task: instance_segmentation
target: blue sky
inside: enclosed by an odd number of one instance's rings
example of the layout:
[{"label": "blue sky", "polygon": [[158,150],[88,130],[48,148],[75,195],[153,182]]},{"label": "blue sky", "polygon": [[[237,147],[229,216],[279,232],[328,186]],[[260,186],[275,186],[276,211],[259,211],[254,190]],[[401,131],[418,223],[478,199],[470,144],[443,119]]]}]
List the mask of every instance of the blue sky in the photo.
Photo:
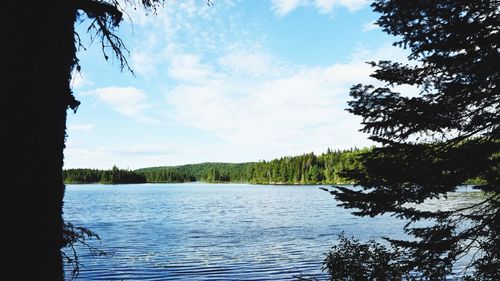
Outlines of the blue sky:
[{"label": "blue sky", "polygon": [[78,51],[82,72],[75,75],[72,83],[75,97],[82,102],[76,114],[69,111],[67,147],[65,151],[65,168],[85,167],[107,169],[113,166],[132,169],[144,167],[206,162],[240,162],[266,160],[310,152],[323,153],[327,148],[342,149],[373,145],[360,131],[360,119],[346,112],[349,88],[355,83],[376,83],[367,76],[372,72],[366,61],[382,59],[405,59],[405,52],[390,45],[394,39],[372,24],[377,17],[365,0],[215,0],[213,6],[204,5],[204,0],[169,1],[153,16],[146,16],[142,10],[126,9],[128,13],[118,32],[130,52],[128,60],[135,74],[120,71],[118,61],[104,59],[98,41],[90,45],[86,32],[87,20],[76,26],[86,50]]}]

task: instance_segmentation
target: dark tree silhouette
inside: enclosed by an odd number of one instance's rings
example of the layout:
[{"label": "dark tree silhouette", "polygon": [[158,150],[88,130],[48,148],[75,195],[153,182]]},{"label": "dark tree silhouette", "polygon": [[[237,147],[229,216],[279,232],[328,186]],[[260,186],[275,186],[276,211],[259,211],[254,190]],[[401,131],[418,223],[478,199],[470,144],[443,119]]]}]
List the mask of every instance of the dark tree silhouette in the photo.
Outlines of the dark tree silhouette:
[{"label": "dark tree silhouette", "polygon": [[349,238],[342,234],[339,237],[339,244],[334,246],[325,259],[323,270],[327,271],[331,280],[369,280],[392,281],[398,281],[411,278],[405,263],[400,261],[403,254],[396,249],[388,249],[384,246],[372,240],[367,243],[362,243],[358,240],[354,238]]},{"label": "dark tree silhouette", "polygon": [[66,130],[66,116],[68,107],[75,111],[79,104],[72,95],[70,84],[72,71],[80,69],[76,55],[80,36],[75,33],[74,24],[81,16],[86,16],[90,22],[89,33],[100,43],[106,59],[110,55],[116,57],[122,67],[128,67],[123,51],[125,50],[122,41],[112,32],[121,24],[123,11],[120,4],[130,8],[143,7],[147,11],[152,12],[164,2],[160,0],[51,0],[47,1],[5,1],[2,5],[2,16],[5,48],[2,54],[4,96],[2,103],[2,134],[6,151],[3,158],[7,177],[16,181],[4,187],[4,221],[1,228],[8,236],[2,241],[9,247],[5,255],[7,262],[3,267],[2,274],[13,280],[64,280],[64,275],[60,249],[67,243],[63,234],[62,206],[65,186],[62,181],[63,151],[65,144]]},{"label": "dark tree silhouette", "polygon": [[[355,208],[354,214],[361,216],[375,216],[387,213],[409,220],[404,232],[414,236],[415,240],[405,241],[388,239],[393,245],[405,251],[409,269],[419,278],[442,280],[451,272],[453,264],[466,254],[471,260],[462,276],[471,275],[476,280],[500,280],[500,130],[500,94],[499,90],[500,54],[500,1],[478,0],[449,1],[445,0],[423,1],[391,0],[377,0],[371,6],[382,15],[376,22],[384,31],[399,38],[395,45],[409,50],[411,63],[384,61],[370,63],[377,69],[371,75],[386,86],[357,85],[352,87],[348,111],[363,118],[363,132],[369,133],[372,139],[382,145],[361,156],[362,167],[345,172],[345,176],[353,179],[361,191],[338,186],[331,192],[345,208]],[[482,182],[474,187],[484,193],[478,202],[448,210],[424,210],[418,206],[426,200],[445,196],[470,179]],[[395,91],[394,85],[417,85],[421,93],[413,98]]]}]

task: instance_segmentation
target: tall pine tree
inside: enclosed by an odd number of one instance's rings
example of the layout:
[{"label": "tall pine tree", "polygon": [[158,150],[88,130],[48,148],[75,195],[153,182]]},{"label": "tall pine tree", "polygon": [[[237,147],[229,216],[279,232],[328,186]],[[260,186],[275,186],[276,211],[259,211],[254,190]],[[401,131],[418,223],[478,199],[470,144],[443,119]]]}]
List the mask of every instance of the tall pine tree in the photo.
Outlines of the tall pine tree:
[{"label": "tall pine tree", "polygon": [[[500,1],[484,0],[435,0],[431,1],[377,0],[371,6],[382,15],[376,22],[384,31],[399,38],[394,45],[408,49],[410,63],[386,61],[372,62],[375,71],[371,76],[382,82],[385,86],[356,85],[351,88],[350,112],[363,118],[363,131],[381,145],[361,157],[362,167],[347,171],[345,175],[352,179],[362,189],[357,191],[339,186],[332,193],[345,208],[355,208],[354,214],[361,216],[375,216],[388,213],[409,221],[404,230],[415,238],[408,241],[389,239],[393,246],[401,248],[406,255],[407,269],[420,278],[441,281],[450,273],[455,262],[465,255],[472,261],[461,275],[471,274],[475,280],[500,280],[500,130],[500,76]],[[426,200],[445,196],[470,179],[480,179],[474,188],[483,192],[483,198],[467,205],[446,210],[424,210],[418,206]],[[400,93],[392,86],[411,85],[418,87],[420,94],[414,98]],[[415,223],[426,221],[425,225]]]}]

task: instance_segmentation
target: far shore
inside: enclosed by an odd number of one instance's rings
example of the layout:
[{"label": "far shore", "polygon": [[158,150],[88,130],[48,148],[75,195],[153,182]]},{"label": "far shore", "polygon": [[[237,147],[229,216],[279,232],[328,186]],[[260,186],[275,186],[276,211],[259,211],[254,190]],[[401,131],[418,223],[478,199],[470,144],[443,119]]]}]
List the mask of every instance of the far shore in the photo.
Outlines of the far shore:
[{"label": "far shore", "polygon": [[132,183],[114,183],[92,182],[65,182],[64,184],[69,185],[67,184],[76,185],[96,184],[109,185],[117,185],[138,184],[237,184],[260,185],[268,185],[291,186],[301,186],[332,185],[352,185],[355,183],[281,183],[277,182],[265,183],[261,183],[239,182],[212,182],[195,181],[191,182],[154,182]]}]

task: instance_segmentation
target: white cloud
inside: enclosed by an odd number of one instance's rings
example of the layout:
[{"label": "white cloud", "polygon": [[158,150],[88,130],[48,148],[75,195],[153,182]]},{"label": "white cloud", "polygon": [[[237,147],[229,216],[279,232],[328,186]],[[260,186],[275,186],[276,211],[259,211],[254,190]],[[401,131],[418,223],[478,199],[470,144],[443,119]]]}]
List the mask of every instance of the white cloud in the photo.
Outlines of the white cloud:
[{"label": "white cloud", "polygon": [[379,28],[378,25],[377,25],[375,20],[373,21],[367,22],[363,24],[362,29],[363,32],[367,32],[378,29]]},{"label": "white cloud", "polygon": [[[366,146],[371,144],[364,135],[358,132],[361,127],[359,119],[345,111],[347,96],[350,87],[356,83],[372,83],[376,81],[369,77],[373,69],[365,62],[369,55],[362,52],[348,63],[331,65],[327,67],[302,67],[296,66],[278,75],[272,73],[274,65],[271,55],[268,68],[252,71],[263,75],[261,78],[242,76],[232,69],[243,71],[247,62],[251,70],[251,60],[247,61],[236,55],[230,54],[221,58],[219,62],[228,68],[223,75],[210,74],[209,67],[204,74],[212,78],[196,84],[188,83],[183,79],[167,93],[167,101],[175,118],[180,123],[206,131],[213,134],[227,143],[228,148],[250,151],[256,155],[287,155],[309,151],[322,152],[328,147],[345,148],[356,146]],[[373,58],[388,52],[383,48],[370,53]]]},{"label": "white cloud", "polygon": [[[168,90],[166,97],[171,115],[179,123],[205,131],[224,142],[224,150],[242,154],[240,160],[270,159],[286,155],[295,155],[310,151],[323,152],[329,147],[342,149],[368,146],[373,144],[366,135],[359,132],[361,119],[346,111],[349,90],[352,85],[360,83],[382,86],[381,82],[368,76],[374,71],[366,61],[373,61],[391,59],[404,62],[407,56],[407,51],[394,47],[388,43],[376,49],[361,48],[352,54],[347,63],[338,63],[323,67],[314,67],[287,65],[286,69],[271,55],[261,51],[251,51],[247,53],[243,51],[230,52],[222,56],[212,64],[207,63],[201,64],[199,55],[188,58],[185,69],[195,69],[192,73],[203,73],[203,75],[188,75],[199,79],[186,79],[187,75],[178,75],[177,84]],[[419,90],[408,85],[395,88],[408,96],[416,95]],[[216,73],[216,64],[223,67]],[[259,61],[266,67],[259,67]]]},{"label": "white cloud", "polygon": [[94,124],[71,124],[69,125],[68,126],[68,130],[71,131],[78,131],[87,132],[91,131],[94,127]]},{"label": "white cloud", "polygon": [[210,66],[201,62],[199,56],[190,54],[179,54],[172,57],[169,68],[168,72],[170,77],[182,81],[186,81],[190,82],[203,81],[209,79],[213,72]]},{"label": "white cloud", "polygon": [[91,95],[96,96],[98,100],[110,106],[114,110],[125,116],[130,117],[140,117],[141,112],[150,107],[146,102],[147,98],[146,94],[142,90],[132,87],[106,87],[104,88],[99,88],[92,91],[84,92],[83,91],[82,95]]},{"label": "white cloud", "polygon": [[208,70],[200,55],[210,54],[213,58],[230,52],[243,51],[247,54],[259,46],[260,33],[249,34],[248,30],[255,31],[255,26],[261,24],[258,19],[245,23],[245,28],[234,24],[233,18],[238,16],[231,9],[235,4],[235,0],[217,0],[215,5],[209,6],[202,1],[194,0],[187,0],[168,4],[158,10],[156,15],[145,17],[143,11],[134,11],[131,17],[139,20],[135,24],[147,29],[147,32],[137,33],[136,46],[131,49],[131,65],[134,71],[141,76],[159,78],[164,70],[163,65],[167,65],[169,73],[173,78],[183,80],[192,80],[203,79]]},{"label": "white cloud", "polygon": [[84,167],[102,169],[109,169],[114,165],[123,168],[136,169],[146,167],[194,163],[204,159],[209,162],[210,158],[202,158],[206,153],[207,149],[199,147],[195,148],[191,146],[175,144],[161,144],[149,143],[145,144],[107,145],[89,145],[82,142],[68,141],[66,145],[65,152],[64,169]]},{"label": "white cloud", "polygon": [[158,60],[155,60],[155,57],[150,54],[152,53],[137,51],[135,51],[131,53],[131,62],[132,68],[134,72],[146,77],[154,76],[157,72],[157,66]]},{"label": "white cloud", "polygon": [[280,73],[283,69],[270,55],[263,52],[257,51],[238,51],[228,53],[219,58],[219,64],[223,67],[225,71],[238,75],[261,76],[265,74],[268,75],[275,75]]},{"label": "white cloud", "polygon": [[[375,50],[363,48],[358,49],[352,55],[351,53],[350,59],[354,61],[370,61],[389,60],[406,64],[413,66],[419,65],[419,61],[412,61],[408,60],[409,51],[407,50],[390,45],[390,43],[386,43],[386,47],[379,48]],[[417,86],[405,85],[397,85],[392,87],[392,91],[398,92],[404,96],[409,97],[413,97],[418,96],[421,90]],[[382,82],[373,80],[372,84],[376,86],[387,86]]]},{"label": "white cloud", "polygon": [[[371,145],[366,136],[358,131],[361,127],[359,118],[345,111],[349,88],[355,83],[375,83],[368,75],[373,71],[365,62],[372,60],[405,58],[404,52],[397,48],[359,49],[350,56],[347,63],[339,63],[321,67],[300,66],[281,62],[273,54],[266,52],[265,38],[259,37],[253,26],[235,27],[227,21],[221,21],[216,9],[224,6],[218,1],[216,6],[207,9],[190,0],[160,9],[158,16],[139,18],[139,23],[151,31],[140,34],[141,38],[131,53],[131,64],[135,71],[141,75],[154,77],[153,89],[159,80],[167,84],[155,88],[165,87],[167,105],[162,109],[155,107],[156,113],[166,115],[168,126],[181,128],[194,139],[189,145],[184,142],[170,145],[151,143],[161,138],[144,137],[139,145],[108,146],[94,147],[82,145],[69,145],[67,151],[81,160],[77,166],[91,166],[84,163],[98,158],[102,168],[108,168],[115,164],[121,167],[127,167],[132,163],[136,167],[208,161],[252,161],[308,152],[324,152],[328,148],[347,148]],[[134,87],[108,87],[86,92],[125,116],[141,120],[151,113],[151,106],[144,91]],[[283,16],[300,7],[315,9],[320,13],[332,13],[342,8],[354,11],[366,6],[367,0],[273,0],[273,10],[278,16]],[[186,125],[203,131],[185,129]],[[68,165],[72,165],[73,158],[67,158]],[[251,36],[244,33],[252,29]]]},{"label": "white cloud", "polygon": [[307,1],[301,0],[273,0],[272,3],[272,7],[275,13],[279,16],[283,16],[287,14],[293,10],[304,4]]},{"label": "white cloud", "polygon": [[86,78],[81,72],[73,71],[72,74],[71,87],[74,89],[78,89],[82,88],[86,86],[92,86],[94,83]]},{"label": "white cloud", "polygon": [[[346,8],[352,12],[361,9],[366,6],[368,6],[371,1],[369,0],[323,0],[322,2],[335,2],[337,5],[342,6]],[[321,0],[317,0],[316,2],[320,2],[320,1]]]},{"label": "white cloud", "polygon": [[280,16],[284,16],[296,9],[300,7],[313,7],[317,9],[320,13],[324,14],[328,14],[333,12],[334,8],[339,7],[343,7],[347,9],[352,12],[356,11],[366,6],[370,1],[366,0],[272,0],[272,8],[276,15]]},{"label": "white cloud", "polygon": [[346,8],[350,11],[353,12],[362,8],[370,2],[366,0],[314,0],[314,6],[319,9],[320,12],[323,13],[328,14],[326,13],[331,13],[335,7],[342,7]]}]

